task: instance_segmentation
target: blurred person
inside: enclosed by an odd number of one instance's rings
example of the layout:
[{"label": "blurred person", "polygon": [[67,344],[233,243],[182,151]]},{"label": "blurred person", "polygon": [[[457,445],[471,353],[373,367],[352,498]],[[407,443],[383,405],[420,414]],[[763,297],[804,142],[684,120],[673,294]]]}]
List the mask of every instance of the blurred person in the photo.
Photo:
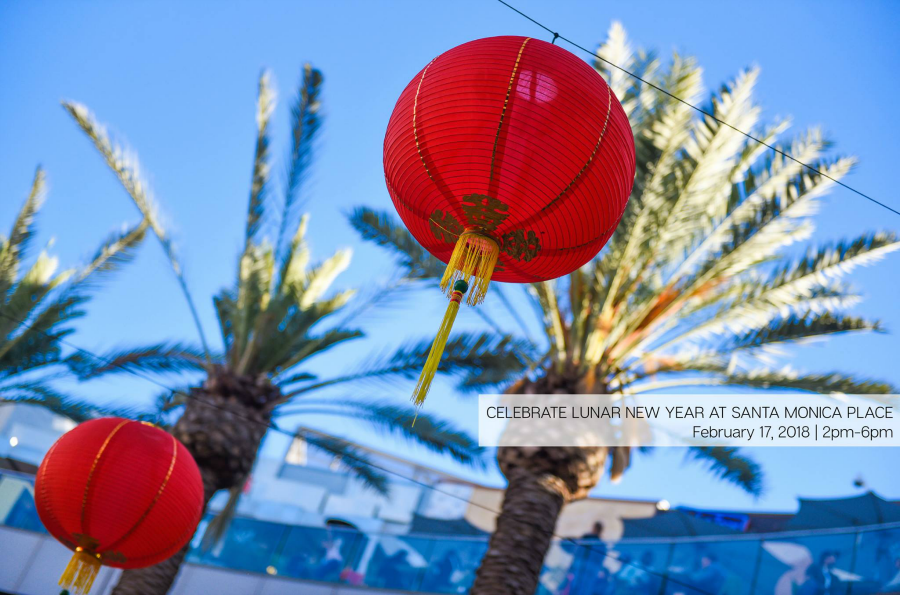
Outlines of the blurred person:
[{"label": "blurred person", "polygon": [[807,572],[809,580],[801,586],[800,591],[805,595],[823,595],[843,592],[845,588],[842,581],[833,573],[839,556],[839,552],[832,550],[826,550],[820,555],[819,563],[810,567]]},{"label": "blurred person", "polygon": [[599,541],[602,539],[602,535],[604,527],[603,523],[600,521],[595,521],[591,531],[583,535],[581,538],[582,541]]},{"label": "blurred person", "polygon": [[716,556],[711,553],[705,552],[700,556],[699,568],[689,575],[689,579],[694,587],[699,590],[712,594],[720,594],[727,578],[727,574],[724,568],[719,564]]},{"label": "blurred person", "polygon": [[412,568],[408,561],[407,551],[401,549],[385,559],[379,568],[378,574],[379,584],[382,588],[402,589],[407,587],[404,583],[404,579]]},{"label": "blurred person", "polygon": [[442,557],[434,564],[432,573],[427,574],[424,580],[421,588],[425,591],[433,591],[440,592],[453,586],[454,573],[460,568],[461,562],[459,554],[455,550],[451,549],[446,551]]},{"label": "blurred person", "polygon": [[601,521],[596,521],[593,526],[591,532],[587,533],[581,537],[581,541],[588,549],[586,556],[584,557],[585,563],[589,568],[600,568],[605,562],[608,554],[606,545],[602,540],[602,535],[604,527]]},{"label": "blurred person", "polygon": [[648,551],[643,553],[640,562],[634,562],[630,556],[626,555],[621,556],[622,566],[616,576],[617,592],[629,595],[643,595],[651,592],[653,577],[648,569],[653,564],[653,557],[651,552]]}]

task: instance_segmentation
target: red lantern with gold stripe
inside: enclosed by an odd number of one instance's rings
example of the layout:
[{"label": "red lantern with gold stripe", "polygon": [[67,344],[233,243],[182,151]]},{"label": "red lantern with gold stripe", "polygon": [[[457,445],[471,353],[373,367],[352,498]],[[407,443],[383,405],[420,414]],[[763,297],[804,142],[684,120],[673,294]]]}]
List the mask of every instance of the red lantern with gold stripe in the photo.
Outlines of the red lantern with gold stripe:
[{"label": "red lantern with gold stripe", "polygon": [[191,538],[201,517],[204,499],[203,485],[197,465],[183,444],[163,430],[149,423],[109,417],[85,422],[63,435],[50,449],[38,469],[35,484],[35,505],[44,526],[56,539],[75,552],[60,581],[60,585],[85,594],[90,588],[101,564],[124,569],[140,568],[158,563],[178,552]]},{"label": "red lantern with gold stripe", "polygon": [[461,294],[471,288],[466,302],[473,306],[484,300],[490,280],[520,283],[541,282],[569,274],[596,256],[615,230],[631,192],[635,171],[634,138],[625,112],[607,83],[590,65],[560,47],[537,39],[508,36],[474,40],[439,55],[413,78],[401,94],[389,121],[384,144],[384,164],[387,187],[398,213],[416,240],[429,252],[448,265],[441,284],[452,300],[412,399],[421,405],[437,368]]}]

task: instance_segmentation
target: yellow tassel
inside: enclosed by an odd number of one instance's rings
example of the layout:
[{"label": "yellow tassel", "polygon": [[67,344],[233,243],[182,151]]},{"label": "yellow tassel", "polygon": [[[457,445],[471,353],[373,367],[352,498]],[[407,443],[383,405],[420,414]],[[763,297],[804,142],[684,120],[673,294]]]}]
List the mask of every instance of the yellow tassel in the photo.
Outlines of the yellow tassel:
[{"label": "yellow tassel", "polygon": [[418,408],[423,404],[428,392],[440,362],[447,341],[458,311],[463,294],[469,289],[466,282],[458,279],[454,284],[453,290],[450,297],[450,301],[416,386],[411,400]]},{"label": "yellow tassel", "polygon": [[91,589],[92,585],[100,570],[101,563],[99,554],[91,554],[78,547],[73,555],[60,579],[58,584],[64,588],[69,589],[79,595],[84,595]]},{"label": "yellow tassel", "polygon": [[441,287],[448,295],[452,295],[456,281],[465,281],[472,289],[467,298],[467,303],[473,306],[482,302],[486,295],[492,274],[499,256],[499,244],[491,238],[476,232],[466,231],[458,239],[441,281]]}]

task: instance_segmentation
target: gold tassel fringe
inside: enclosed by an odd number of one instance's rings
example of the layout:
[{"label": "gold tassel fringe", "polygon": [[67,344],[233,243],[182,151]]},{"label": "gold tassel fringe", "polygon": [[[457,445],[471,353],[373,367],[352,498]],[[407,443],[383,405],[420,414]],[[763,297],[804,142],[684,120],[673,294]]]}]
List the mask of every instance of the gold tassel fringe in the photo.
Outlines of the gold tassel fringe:
[{"label": "gold tassel fringe", "polygon": [[60,579],[58,584],[64,588],[70,590],[79,595],[84,595],[91,589],[92,585],[100,570],[101,564],[99,555],[89,553],[78,547],[74,553]]},{"label": "gold tassel fringe", "polygon": [[463,280],[467,285],[472,287],[467,299],[467,304],[474,306],[482,302],[486,295],[493,272],[499,256],[499,244],[491,238],[476,232],[465,231],[458,239],[441,281],[441,289],[451,296],[456,281]]},{"label": "gold tassel fringe", "polygon": [[466,282],[458,279],[454,284],[450,297],[450,301],[434,341],[423,369],[421,373],[411,399],[417,408],[423,404],[436,372],[458,311],[463,294],[469,289]]}]

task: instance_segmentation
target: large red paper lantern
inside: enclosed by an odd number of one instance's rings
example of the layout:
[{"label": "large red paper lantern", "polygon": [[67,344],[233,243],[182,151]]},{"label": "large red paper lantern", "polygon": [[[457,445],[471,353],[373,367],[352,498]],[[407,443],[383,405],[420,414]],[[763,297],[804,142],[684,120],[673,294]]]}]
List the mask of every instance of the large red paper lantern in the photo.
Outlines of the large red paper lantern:
[{"label": "large red paper lantern", "polygon": [[63,435],[50,449],[38,469],[35,484],[35,504],[43,524],[54,537],[75,553],[60,581],[61,585],[83,593],[89,590],[101,564],[124,569],[140,568],[158,563],[178,552],[191,538],[201,517],[204,500],[204,490],[198,467],[187,449],[173,436],[149,423],[110,417],[85,422]]},{"label": "large red paper lantern", "polygon": [[490,279],[521,283],[540,282],[566,275],[593,259],[614,232],[631,192],[635,171],[634,138],[625,112],[609,86],[590,65],[558,46],[531,38],[508,36],[481,39],[463,44],[438,56],[413,78],[401,94],[389,121],[384,144],[384,164],[387,187],[398,213],[418,243],[448,266],[441,284],[452,300],[414,395],[417,405],[423,400],[440,358],[460,300],[472,283],[467,302],[472,306],[484,300]]}]

